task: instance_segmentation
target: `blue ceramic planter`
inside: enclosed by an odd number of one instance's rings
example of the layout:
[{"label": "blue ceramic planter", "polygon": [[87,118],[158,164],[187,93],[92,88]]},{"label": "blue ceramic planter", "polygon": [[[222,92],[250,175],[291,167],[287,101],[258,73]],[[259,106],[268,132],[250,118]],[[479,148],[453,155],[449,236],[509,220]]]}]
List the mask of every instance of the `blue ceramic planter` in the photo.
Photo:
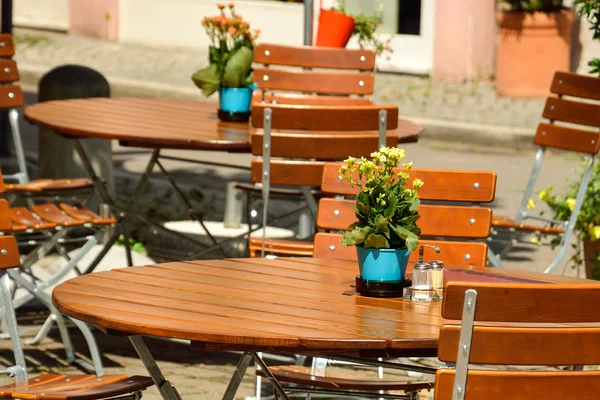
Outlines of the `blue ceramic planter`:
[{"label": "blue ceramic planter", "polygon": [[248,122],[250,115],[250,108],[253,90],[255,86],[253,85],[246,88],[233,88],[222,86],[219,90],[219,94],[220,100],[218,114],[219,119],[226,121]]},{"label": "blue ceramic planter", "polygon": [[360,273],[360,277],[367,281],[377,281],[381,282],[400,281],[404,278],[410,252],[406,249],[385,249],[365,248],[360,246],[356,246]]}]

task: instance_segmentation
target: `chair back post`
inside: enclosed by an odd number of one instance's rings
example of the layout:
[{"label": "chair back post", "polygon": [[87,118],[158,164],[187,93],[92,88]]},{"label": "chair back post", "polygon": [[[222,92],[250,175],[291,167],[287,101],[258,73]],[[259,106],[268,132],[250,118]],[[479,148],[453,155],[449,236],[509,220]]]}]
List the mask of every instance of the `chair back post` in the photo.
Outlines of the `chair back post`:
[{"label": "chair back post", "polygon": [[461,325],[458,348],[456,368],[452,400],[462,400],[465,396],[471,346],[477,299],[477,291],[473,289],[468,289],[465,293]]},{"label": "chair back post", "polygon": [[8,332],[11,339],[16,365],[8,369],[8,372],[15,378],[17,382],[23,382],[27,380],[27,373],[24,355],[20,342],[20,338],[12,302],[12,296],[10,286],[10,279],[6,271],[0,269],[0,304],[2,304],[4,311],[4,315],[7,325]]},{"label": "chair back post", "polygon": [[378,130],[379,136],[379,149],[383,148],[381,147],[386,147],[387,143],[387,110],[383,109],[379,111],[379,126]]},{"label": "chair back post", "polygon": [[271,143],[271,134],[272,112],[271,108],[267,107],[264,111],[263,120],[263,152],[262,156],[263,160],[262,175],[262,185],[261,189],[263,202],[263,220],[262,235],[261,258],[265,258],[265,245],[266,235],[267,217],[270,183],[270,165]]},{"label": "chair back post", "polygon": [[566,229],[561,240],[562,244],[557,255],[549,267],[543,273],[554,273],[558,268],[566,254],[571,240],[567,240],[573,233],[575,226],[589,183],[592,173],[593,167],[596,157],[592,156],[585,168],[576,197],[574,206],[567,224]]},{"label": "chair back post", "polygon": [[19,184],[24,184],[30,181],[29,179],[25,157],[24,148],[22,143],[18,119],[18,111],[15,109],[10,109],[8,113],[9,121],[15,149],[16,153],[17,161],[20,172],[13,175],[17,180]]}]

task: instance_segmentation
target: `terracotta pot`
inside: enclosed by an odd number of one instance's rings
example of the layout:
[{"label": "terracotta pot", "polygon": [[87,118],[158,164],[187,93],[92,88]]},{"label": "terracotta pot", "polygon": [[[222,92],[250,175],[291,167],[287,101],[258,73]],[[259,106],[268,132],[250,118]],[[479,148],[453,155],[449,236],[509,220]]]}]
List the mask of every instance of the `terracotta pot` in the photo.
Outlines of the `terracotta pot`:
[{"label": "terracotta pot", "polygon": [[[586,272],[586,278],[600,280],[600,263],[595,262],[600,252],[600,240],[595,241],[585,240],[583,244],[584,250],[584,257]],[[597,266],[599,269],[595,272],[596,277],[594,277],[594,270]]]},{"label": "terracotta pot", "polygon": [[320,11],[317,35],[315,46],[345,48],[354,30],[354,19],[340,12],[328,9],[321,9]]},{"label": "terracotta pot", "polygon": [[542,97],[548,95],[551,82],[555,71],[569,71],[570,65],[571,34],[574,16],[573,9],[565,9],[560,11],[547,13],[541,12],[530,13],[514,12],[501,12],[497,14],[498,32],[496,67],[496,90],[499,95],[508,96],[531,97],[537,96]]}]

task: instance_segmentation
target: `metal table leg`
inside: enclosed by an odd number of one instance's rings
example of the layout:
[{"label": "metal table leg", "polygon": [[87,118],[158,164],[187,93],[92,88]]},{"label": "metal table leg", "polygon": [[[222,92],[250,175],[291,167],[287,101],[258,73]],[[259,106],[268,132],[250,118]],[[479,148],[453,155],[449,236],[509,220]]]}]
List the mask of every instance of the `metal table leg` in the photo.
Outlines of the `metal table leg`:
[{"label": "metal table leg", "polygon": [[283,400],[289,400],[289,398],[285,392],[281,385],[273,375],[269,369],[260,356],[256,353],[251,353],[254,359],[257,364],[264,372],[279,398]]},{"label": "metal table leg", "polygon": [[168,400],[182,400],[176,389],[165,378],[141,336],[131,336],[129,339],[139,356],[148,372],[153,380],[163,399]]},{"label": "metal table leg", "polygon": [[239,387],[251,360],[252,360],[252,354],[245,351],[242,355],[234,372],[226,390],[221,400],[233,400],[234,397]]}]

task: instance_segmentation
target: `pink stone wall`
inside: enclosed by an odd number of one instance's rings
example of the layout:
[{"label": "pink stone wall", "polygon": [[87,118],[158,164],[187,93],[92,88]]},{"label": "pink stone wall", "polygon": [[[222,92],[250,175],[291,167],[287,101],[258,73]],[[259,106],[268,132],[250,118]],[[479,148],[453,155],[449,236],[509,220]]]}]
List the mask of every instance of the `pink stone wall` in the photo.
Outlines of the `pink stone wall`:
[{"label": "pink stone wall", "polygon": [[437,0],[435,20],[434,54],[432,76],[438,79],[457,81],[484,79],[489,78],[493,73],[495,50],[495,0]]},{"label": "pink stone wall", "polygon": [[69,34],[74,35],[94,37],[109,40],[118,40],[118,24],[119,0],[69,0]]}]

